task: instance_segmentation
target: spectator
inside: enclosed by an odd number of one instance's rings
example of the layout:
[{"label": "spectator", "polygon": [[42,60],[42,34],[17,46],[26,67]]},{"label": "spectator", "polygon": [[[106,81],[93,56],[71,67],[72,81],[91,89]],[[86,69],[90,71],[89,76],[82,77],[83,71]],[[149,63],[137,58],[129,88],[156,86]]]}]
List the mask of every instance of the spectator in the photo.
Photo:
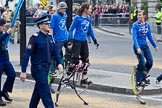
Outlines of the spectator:
[{"label": "spectator", "polygon": [[37,18],[42,17],[43,13],[43,7],[41,6],[39,6],[35,13],[34,12],[33,18]]}]

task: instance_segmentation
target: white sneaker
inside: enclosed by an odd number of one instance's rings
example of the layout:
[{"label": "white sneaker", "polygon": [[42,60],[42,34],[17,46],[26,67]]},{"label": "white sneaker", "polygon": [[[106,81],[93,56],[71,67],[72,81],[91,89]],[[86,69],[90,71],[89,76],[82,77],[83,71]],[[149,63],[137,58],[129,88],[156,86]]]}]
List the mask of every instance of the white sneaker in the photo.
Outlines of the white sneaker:
[{"label": "white sneaker", "polygon": [[155,86],[160,87],[160,82],[157,80],[156,79]]}]

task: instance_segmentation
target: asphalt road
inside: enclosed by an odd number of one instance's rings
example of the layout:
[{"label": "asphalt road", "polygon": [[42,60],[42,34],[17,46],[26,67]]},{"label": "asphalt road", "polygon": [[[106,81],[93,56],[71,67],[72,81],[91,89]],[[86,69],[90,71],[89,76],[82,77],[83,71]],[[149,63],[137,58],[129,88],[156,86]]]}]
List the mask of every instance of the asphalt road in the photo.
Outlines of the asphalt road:
[{"label": "asphalt road", "polygon": [[[133,66],[137,64],[137,60],[133,52],[132,45],[132,41],[131,37],[127,36],[119,36],[107,33],[102,31],[95,28],[94,28],[97,39],[99,43],[100,44],[99,49],[96,49],[93,43],[91,43],[89,44],[90,54],[90,62],[91,64],[90,68],[93,69],[109,71],[112,71],[122,73],[130,73]],[[154,50],[151,45],[150,48],[151,48],[154,60],[154,65],[150,73],[153,78],[161,73],[162,65],[162,56],[161,58],[162,50],[162,44],[160,44],[158,43],[159,50],[156,54]],[[11,62],[17,65],[21,64],[20,63],[19,51],[20,47],[19,44],[10,44],[9,47],[10,56],[12,57]],[[27,29],[27,42],[29,38],[32,34],[33,34],[38,30],[36,26],[28,26]],[[15,41],[16,43],[16,38]]]}]

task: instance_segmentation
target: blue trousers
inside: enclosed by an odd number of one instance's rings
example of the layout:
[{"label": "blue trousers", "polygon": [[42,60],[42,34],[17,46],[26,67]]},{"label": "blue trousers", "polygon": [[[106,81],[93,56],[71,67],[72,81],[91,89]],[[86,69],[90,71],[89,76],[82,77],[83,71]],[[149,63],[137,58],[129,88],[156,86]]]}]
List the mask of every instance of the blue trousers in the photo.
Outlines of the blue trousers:
[{"label": "blue trousers", "polygon": [[[12,92],[15,79],[16,75],[15,71],[13,67],[13,66],[9,60],[10,59],[1,59],[2,62],[0,64],[0,79],[2,76],[2,74],[4,71],[7,76],[7,78],[3,86],[2,91],[2,92],[6,93],[7,92]],[[1,98],[1,94],[0,92],[0,96]],[[1,79],[0,82],[1,84]]]},{"label": "blue trousers", "polygon": [[162,79],[162,74],[160,74],[156,79],[160,82]]},{"label": "blue trousers", "polygon": [[29,108],[37,108],[37,106],[40,100],[41,99],[43,103],[45,108],[54,108],[54,107],[51,95],[50,90],[48,83],[48,79],[47,78],[49,70],[49,67],[41,66],[33,66],[32,64],[31,69],[31,74],[35,81],[35,85],[32,96],[30,102]]},{"label": "blue trousers", "polygon": [[147,74],[145,73],[148,73],[152,67],[153,63],[153,59],[150,49],[147,44],[146,45],[140,46],[140,48],[142,52],[142,54],[138,54],[137,51],[137,50],[134,46],[133,50],[134,49],[135,56],[136,55],[138,60],[137,69],[136,77],[136,81],[141,81],[145,79]]},{"label": "blue trousers", "polygon": [[[68,46],[68,41],[67,40],[62,42],[57,42],[55,43],[57,47],[59,53],[63,56],[63,55],[62,52],[63,54],[62,49],[64,46],[65,50],[66,55],[69,51]],[[56,67],[57,65],[56,61],[53,60],[56,58],[53,58],[51,62],[50,69],[50,71],[55,72]]]}]

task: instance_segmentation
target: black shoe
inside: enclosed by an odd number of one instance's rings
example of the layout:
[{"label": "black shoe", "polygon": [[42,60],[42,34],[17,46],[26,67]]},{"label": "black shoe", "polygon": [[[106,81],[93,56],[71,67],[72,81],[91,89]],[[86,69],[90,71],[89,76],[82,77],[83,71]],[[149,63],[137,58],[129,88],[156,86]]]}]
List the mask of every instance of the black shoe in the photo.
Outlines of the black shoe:
[{"label": "black shoe", "polygon": [[146,79],[145,82],[147,84],[151,84],[149,79]]},{"label": "black shoe", "polygon": [[11,39],[10,41],[13,45],[14,43],[14,39]]},{"label": "black shoe", "polygon": [[88,81],[88,78],[84,79],[82,79],[80,83],[80,85],[91,85],[92,83],[92,81]]},{"label": "black shoe", "polygon": [[18,45],[20,43],[20,39],[18,39],[17,41]]},{"label": "black shoe", "polygon": [[6,104],[1,98],[0,101],[0,106],[6,106]]},{"label": "black shoe", "polygon": [[67,78],[63,78],[62,82],[61,83],[62,85],[66,84],[64,85],[69,85],[69,79]]},{"label": "black shoe", "polygon": [[140,81],[142,82],[137,82],[136,85],[136,87],[145,87],[146,85],[145,81]]},{"label": "black shoe", "polygon": [[3,93],[2,91],[2,97],[6,98],[4,99],[11,102],[12,100],[9,95],[8,93]]}]

